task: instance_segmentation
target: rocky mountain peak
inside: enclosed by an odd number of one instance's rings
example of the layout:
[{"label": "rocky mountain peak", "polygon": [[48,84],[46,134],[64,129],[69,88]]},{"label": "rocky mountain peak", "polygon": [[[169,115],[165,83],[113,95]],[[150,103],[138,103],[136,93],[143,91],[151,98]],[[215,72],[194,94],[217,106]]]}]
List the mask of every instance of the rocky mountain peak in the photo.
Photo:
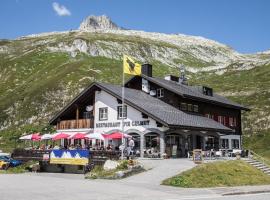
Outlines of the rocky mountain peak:
[{"label": "rocky mountain peak", "polygon": [[85,19],[84,19],[80,25],[79,30],[89,31],[96,30],[102,30],[100,29],[107,30],[118,30],[122,29],[119,27],[107,16],[106,15],[98,16],[90,15],[92,16],[89,16]]}]

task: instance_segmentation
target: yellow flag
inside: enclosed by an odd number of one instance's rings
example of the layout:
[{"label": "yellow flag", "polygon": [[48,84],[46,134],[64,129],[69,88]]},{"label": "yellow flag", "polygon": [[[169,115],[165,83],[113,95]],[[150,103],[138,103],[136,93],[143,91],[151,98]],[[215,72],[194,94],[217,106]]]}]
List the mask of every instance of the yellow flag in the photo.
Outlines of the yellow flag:
[{"label": "yellow flag", "polygon": [[141,75],[141,64],[136,63],[133,59],[125,55],[124,56],[123,63],[124,73],[134,75]]}]

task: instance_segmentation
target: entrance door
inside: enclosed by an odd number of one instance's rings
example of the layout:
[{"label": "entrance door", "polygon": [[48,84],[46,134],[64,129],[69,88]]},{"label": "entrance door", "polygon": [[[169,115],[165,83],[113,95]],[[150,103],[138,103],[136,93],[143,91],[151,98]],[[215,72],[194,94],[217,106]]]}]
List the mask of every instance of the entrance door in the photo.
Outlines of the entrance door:
[{"label": "entrance door", "polygon": [[171,135],[167,135],[166,138],[166,152],[169,157],[178,157],[176,158],[184,157],[185,152],[184,151],[184,139],[182,135],[178,134],[173,134]]},{"label": "entrance door", "polygon": [[202,137],[198,135],[196,137],[196,148],[198,149],[202,149]]}]

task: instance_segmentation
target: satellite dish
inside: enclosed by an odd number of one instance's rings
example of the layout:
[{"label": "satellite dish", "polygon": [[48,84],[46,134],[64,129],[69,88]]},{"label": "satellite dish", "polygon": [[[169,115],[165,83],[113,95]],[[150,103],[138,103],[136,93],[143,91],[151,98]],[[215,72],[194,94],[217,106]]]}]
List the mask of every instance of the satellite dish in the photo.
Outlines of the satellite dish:
[{"label": "satellite dish", "polygon": [[156,94],[156,90],[151,90],[150,93],[151,96],[155,96]]},{"label": "satellite dish", "polygon": [[89,112],[93,110],[93,106],[89,105],[90,106],[86,106],[86,111]]}]

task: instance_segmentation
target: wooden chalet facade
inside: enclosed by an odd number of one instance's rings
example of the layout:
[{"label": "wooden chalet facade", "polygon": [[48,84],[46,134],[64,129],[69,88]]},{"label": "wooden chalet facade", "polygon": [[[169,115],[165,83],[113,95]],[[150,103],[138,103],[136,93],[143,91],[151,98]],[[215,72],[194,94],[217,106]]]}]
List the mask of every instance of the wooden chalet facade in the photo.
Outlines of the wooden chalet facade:
[{"label": "wooden chalet facade", "polygon": [[[180,77],[168,76],[164,79],[152,77],[152,66],[148,64],[143,66],[142,76],[135,76],[125,83],[125,107],[123,108],[121,103],[121,87],[119,86],[101,83],[93,83],[87,88],[53,118],[50,120],[50,124],[54,125],[59,132],[94,132],[111,133],[115,131],[121,131],[122,118],[124,118],[124,132],[133,136],[135,143],[135,147],[139,151],[141,156],[145,156],[149,149],[156,151],[161,155],[165,153],[169,155],[173,155],[173,149],[176,157],[181,157],[185,156],[186,152],[196,148],[205,150],[214,149],[240,149],[242,132],[241,121],[241,112],[250,110],[241,105],[215,94],[211,88],[202,86],[191,86],[181,83]],[[119,145],[119,141],[106,141],[111,143],[115,146]]]}]

